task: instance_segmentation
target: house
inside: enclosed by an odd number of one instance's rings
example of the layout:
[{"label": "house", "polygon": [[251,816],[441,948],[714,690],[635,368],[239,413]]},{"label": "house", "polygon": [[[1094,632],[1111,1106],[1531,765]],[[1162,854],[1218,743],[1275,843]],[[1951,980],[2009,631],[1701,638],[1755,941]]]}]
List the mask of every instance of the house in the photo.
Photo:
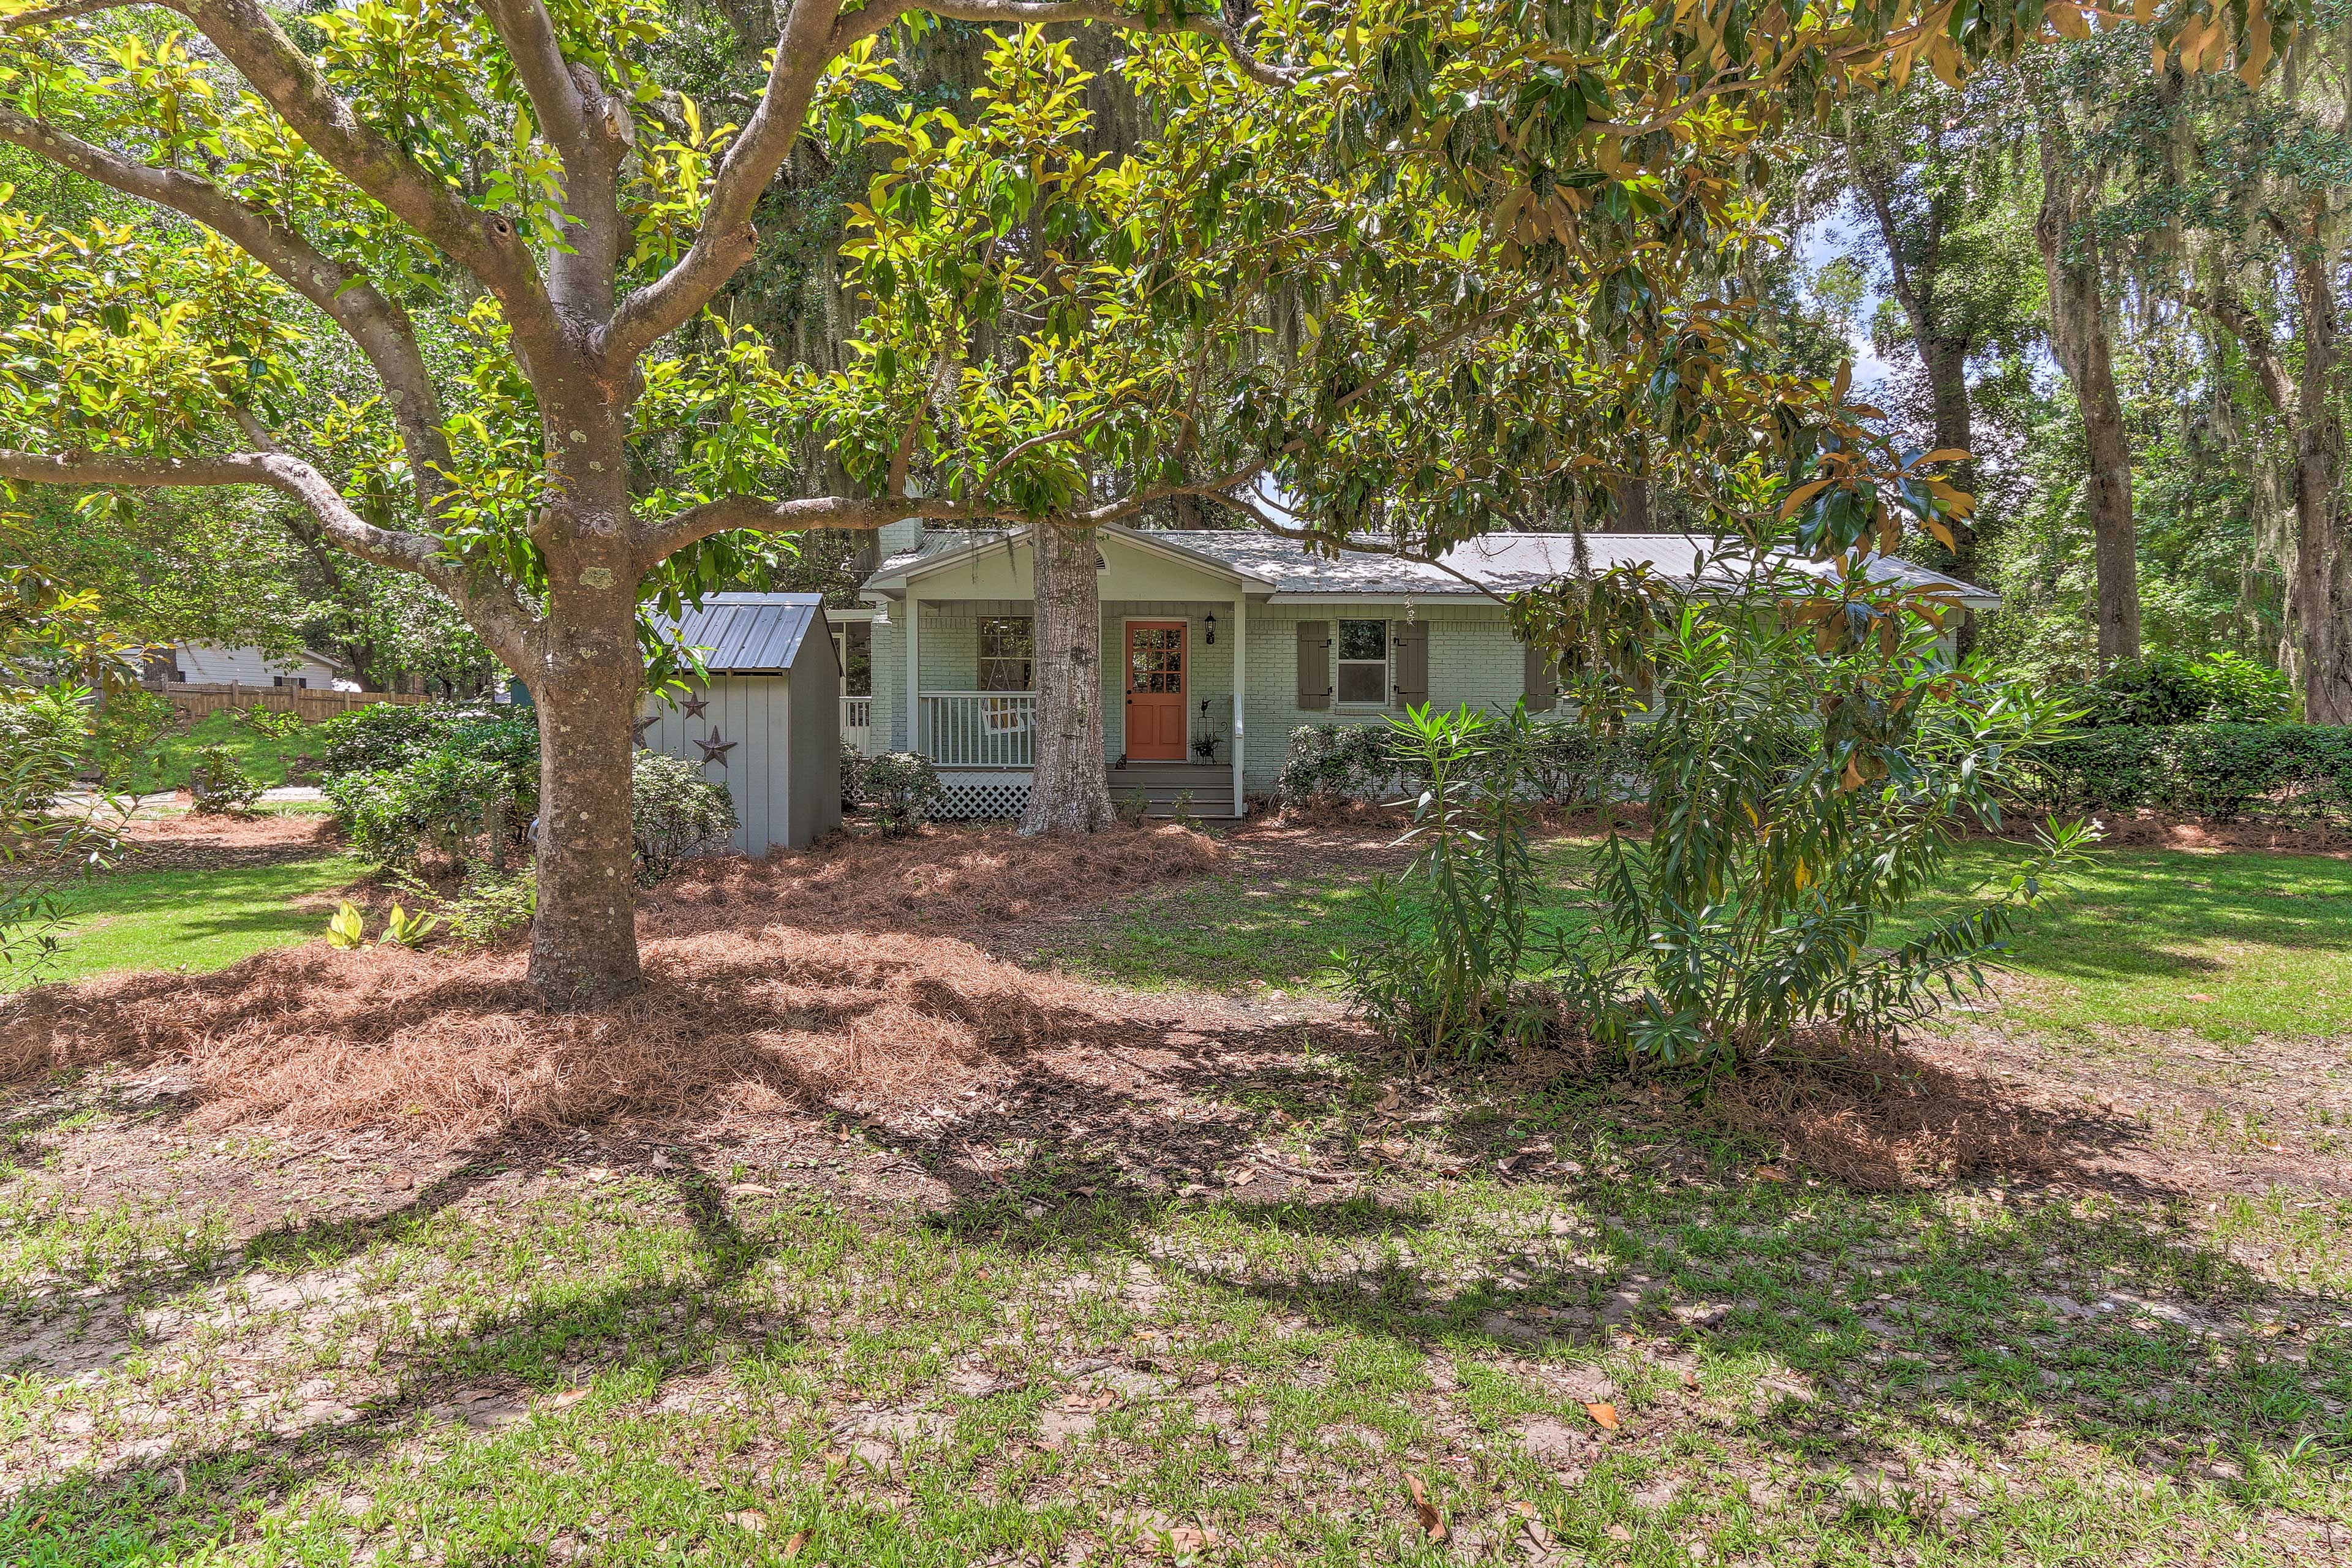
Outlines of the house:
[{"label": "house", "polygon": [[[1376,722],[1411,704],[1508,707],[1525,697],[1549,708],[1552,688],[1544,663],[1514,639],[1499,594],[1557,579],[1575,570],[1572,535],[1498,532],[1456,547],[1437,566],[1369,553],[1326,560],[1268,531],[1098,531],[1106,763],[1114,800],[1140,795],[1162,812],[1182,795],[1199,817],[1236,817],[1276,783],[1292,730],[1317,722]],[[861,588],[870,688],[856,698],[856,743],[869,751],[918,751],[935,763],[955,813],[974,817],[1013,816],[1025,802],[1034,748],[1031,552],[1020,531],[926,531],[910,520],[883,530],[881,563]],[[1584,542],[1594,569],[1637,562],[1686,578],[1706,542],[1680,535],[1590,533]],[[1999,603],[1977,587],[1889,556],[1877,569],[1908,583],[1946,586],[1972,609]]]},{"label": "house", "polygon": [[639,711],[638,743],[696,763],[705,780],[728,786],[738,819],[732,847],[756,857],[774,847],[804,847],[839,826],[841,816],[840,749],[840,676],[835,640],[820,595],[728,593],[712,595],[683,616],[669,633],[681,645],[700,650],[707,678],[646,699]]},{"label": "house", "polygon": [[309,648],[281,655],[257,647],[182,642],[149,658],[150,681],[157,685],[169,682],[184,684],[360,691],[361,686],[343,661]]}]

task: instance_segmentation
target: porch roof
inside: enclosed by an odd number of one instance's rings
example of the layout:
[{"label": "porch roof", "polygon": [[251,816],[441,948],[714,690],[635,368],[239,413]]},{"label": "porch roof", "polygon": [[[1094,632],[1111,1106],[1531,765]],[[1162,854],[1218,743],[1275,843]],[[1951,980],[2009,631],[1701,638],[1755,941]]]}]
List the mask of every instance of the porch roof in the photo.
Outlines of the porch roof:
[{"label": "porch roof", "polygon": [[[1568,533],[1498,532],[1469,541],[1446,552],[1436,564],[1351,550],[1335,559],[1309,552],[1298,541],[1262,530],[1187,531],[1106,528],[1103,533],[1171,555],[1224,576],[1276,603],[1447,598],[1478,599],[1571,576],[1576,573],[1576,536]],[[1685,584],[1696,577],[1699,553],[1714,550],[1713,541],[1682,534],[1593,532],[1584,535],[1585,557],[1594,570],[1637,563]],[[928,535],[919,550],[886,559],[865,589],[896,596],[908,583],[980,550],[1017,538],[1017,530],[992,530]],[[1868,561],[1873,576],[1914,588],[1943,588],[1970,608],[1997,608],[1999,597],[1972,584],[1895,556],[1879,555]],[[1824,576],[1829,566],[1790,556],[1789,564]]]}]

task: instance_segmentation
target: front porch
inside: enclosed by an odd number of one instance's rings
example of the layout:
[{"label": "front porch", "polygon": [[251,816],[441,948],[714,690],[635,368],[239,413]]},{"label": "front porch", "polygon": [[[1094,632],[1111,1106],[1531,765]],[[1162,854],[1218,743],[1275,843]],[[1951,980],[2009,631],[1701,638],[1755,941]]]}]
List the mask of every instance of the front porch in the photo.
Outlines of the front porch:
[{"label": "front porch", "polygon": [[[933,762],[950,800],[950,816],[973,818],[1015,816],[1025,804],[1035,755],[1037,695],[1033,691],[922,691],[916,705],[914,750]],[[1181,808],[1198,818],[1238,818],[1244,804],[1238,757],[1231,756],[1228,736],[1239,732],[1239,706],[1229,693],[1219,715],[1215,698],[1187,700],[1186,758],[1106,757],[1107,784],[1114,804],[1127,804],[1140,795],[1150,817],[1172,818]],[[1121,703],[1121,723],[1106,725],[1106,751],[1128,732]]]},{"label": "front porch", "polygon": [[[921,538],[914,552],[891,557],[865,590],[875,609],[870,735],[876,745],[915,752],[934,763],[957,815],[994,817],[1014,815],[1025,805],[1037,752],[1036,651],[1027,542],[1017,536],[969,534]],[[1265,585],[1215,560],[1144,534],[1106,529],[1098,537],[1099,682],[1090,694],[1100,713],[1107,781],[1115,800],[1140,798],[1153,814],[1234,818],[1244,810],[1244,702],[1251,593]]]}]

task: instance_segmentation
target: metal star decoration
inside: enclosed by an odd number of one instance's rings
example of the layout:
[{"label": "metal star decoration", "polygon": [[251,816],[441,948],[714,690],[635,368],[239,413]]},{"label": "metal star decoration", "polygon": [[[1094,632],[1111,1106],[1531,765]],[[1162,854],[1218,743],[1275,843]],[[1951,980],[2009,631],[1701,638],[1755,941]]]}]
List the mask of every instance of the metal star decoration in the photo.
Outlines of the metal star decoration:
[{"label": "metal star decoration", "polygon": [[658,715],[650,715],[637,721],[633,726],[633,740],[638,745],[643,746],[646,742],[646,736],[649,729],[658,721]]},{"label": "metal star decoration", "polygon": [[722,767],[727,766],[726,752],[732,750],[738,742],[721,741],[719,731],[714,727],[709,739],[694,742],[702,750],[704,763],[715,762]]},{"label": "metal star decoration", "polygon": [[708,696],[696,696],[686,699],[682,704],[683,710],[688,717],[699,717],[703,715],[709,701]]}]

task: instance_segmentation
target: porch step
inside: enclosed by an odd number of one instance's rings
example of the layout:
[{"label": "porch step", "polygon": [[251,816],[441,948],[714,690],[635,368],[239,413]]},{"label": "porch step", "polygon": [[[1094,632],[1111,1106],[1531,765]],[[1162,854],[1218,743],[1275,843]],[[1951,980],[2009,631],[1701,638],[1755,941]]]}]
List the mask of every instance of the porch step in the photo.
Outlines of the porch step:
[{"label": "porch step", "polygon": [[1172,819],[1178,796],[1191,795],[1190,812],[1198,818],[1230,818],[1235,816],[1231,769],[1223,765],[1139,764],[1108,770],[1107,782],[1114,805],[1130,801],[1139,791],[1144,795],[1149,818]]}]

